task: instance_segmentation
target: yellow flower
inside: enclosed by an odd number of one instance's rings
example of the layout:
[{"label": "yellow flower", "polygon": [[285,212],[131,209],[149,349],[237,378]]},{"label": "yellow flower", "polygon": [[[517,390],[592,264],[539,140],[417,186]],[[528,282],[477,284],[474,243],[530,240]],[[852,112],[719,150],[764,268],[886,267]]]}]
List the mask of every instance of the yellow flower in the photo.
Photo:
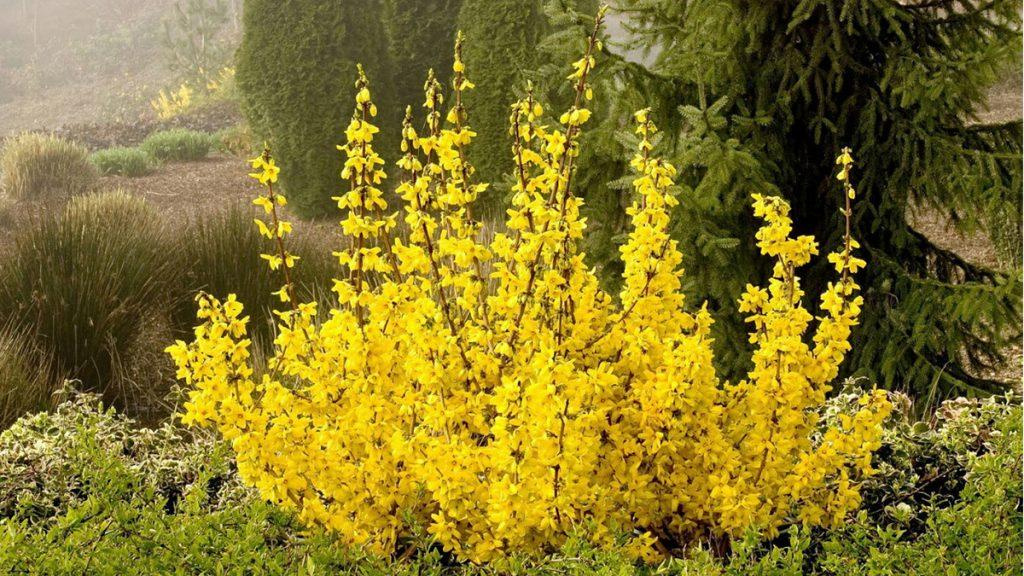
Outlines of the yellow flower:
[{"label": "yellow flower", "polygon": [[[241,479],[306,522],[333,531],[342,542],[387,555],[423,525],[444,549],[471,561],[486,562],[508,553],[541,554],[561,546],[578,526],[588,524],[594,545],[611,545],[622,530],[635,534],[627,548],[640,559],[656,561],[663,546],[704,533],[727,539],[758,528],[770,536],[795,517],[810,525],[833,525],[859,505],[858,485],[868,475],[890,405],[883,391],[866,394],[856,411],[820,433],[819,411],[850,345],[863,300],[853,276],[865,263],[852,254],[858,244],[850,236],[830,259],[840,276],[823,292],[817,317],[807,309],[798,271],[818,253],[813,238],[794,235],[789,205],[781,198],[755,194],[752,211],[763,220],[756,243],[775,266],[765,286],[748,285],[739,302],[754,350],[747,375],[727,382],[716,373],[709,307],[686,302],[681,252],[670,232],[677,169],[655,154],[656,129],[647,110],[638,111],[629,235],[620,249],[624,266],[620,293],[606,293],[579,244],[587,226],[570,178],[588,110],[572,107],[554,127],[544,126],[532,91],[511,109],[514,173],[506,230],[487,235],[473,215],[474,201],[488,183],[478,182],[465,153],[476,136],[456,97],[447,115],[437,81],[427,78],[424,133],[416,132],[411,109],[403,122],[400,196],[408,234],[398,238],[379,183],[387,176],[373,147],[372,98],[361,67],[355,91],[356,111],[341,149],[348,189],[337,197],[346,243],[334,253],[346,272],[332,284],[338,302],[322,312],[314,302],[296,302],[288,274],[298,259],[281,246],[292,227],[277,217],[273,164],[266,154],[252,163],[268,194],[255,202],[271,217],[255,223],[278,250],[262,257],[287,280],[275,294],[291,309],[277,312],[276,337],[261,374],[255,375],[241,302],[201,295],[194,339],[167,348],[190,392],[182,421],[216,428],[232,443]],[[579,102],[591,98],[586,84],[597,40],[591,36],[587,54],[575,65],[572,84]],[[840,156],[847,186],[853,162]],[[457,55],[455,73],[464,74],[465,66]]]},{"label": "yellow flower", "polygon": [[259,181],[261,184],[276,183],[280,169],[272,158],[266,159],[260,156],[249,160],[250,164],[256,172],[250,173],[249,176]]}]

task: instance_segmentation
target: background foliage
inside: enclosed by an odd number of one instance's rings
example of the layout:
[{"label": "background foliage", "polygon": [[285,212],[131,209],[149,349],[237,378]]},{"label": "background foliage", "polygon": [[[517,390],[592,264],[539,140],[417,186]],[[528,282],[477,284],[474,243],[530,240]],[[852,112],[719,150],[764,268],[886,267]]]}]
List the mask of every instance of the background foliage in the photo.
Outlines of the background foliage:
[{"label": "background foliage", "polygon": [[229,56],[231,44],[229,38],[228,24],[233,15],[233,3],[229,0],[177,0],[173,7],[173,14],[164,20],[163,41],[168,60],[168,68],[186,80],[202,85],[215,76]]},{"label": "background foliage", "polygon": [[[198,217],[179,230],[175,242],[177,276],[175,290],[174,324],[181,334],[190,332],[195,322],[197,308],[194,297],[200,291],[222,299],[233,293],[245,305],[251,336],[260,346],[270,346],[273,334],[272,322],[275,318],[272,312],[283,308],[280,299],[269,290],[277,281],[277,276],[269,270],[260,255],[268,250],[267,242],[253,225],[251,210],[238,207]],[[335,258],[324,252],[314,238],[297,238],[292,248],[301,261],[301,269],[296,273],[297,293],[305,300],[320,300],[330,293],[331,279],[337,275],[339,267]]]},{"label": "background foliage", "polygon": [[[1021,122],[992,125],[975,123],[988,88],[1003,69],[1020,63],[1020,3],[1005,0],[983,3],[953,0],[915,4],[870,0],[809,0],[760,3],[726,0],[628,0],[620,3],[632,40],[604,52],[609,62],[597,68],[617,96],[603,111],[598,152],[580,161],[595,219],[604,222],[595,238],[597,263],[613,272],[619,265],[608,240],[615,241],[620,206],[614,197],[623,168],[610,152],[625,137],[619,133],[623,118],[641,101],[652,101],[683,178],[676,236],[682,241],[689,275],[688,295],[707,301],[716,313],[719,342],[742,342],[742,326],[729,320],[745,279],[769,272],[754,259],[753,224],[744,207],[750,193],[780,193],[792,202],[799,232],[825,239],[823,250],[838,243],[840,195],[831,192],[831,163],[822,161],[846,145],[855,149],[861,175],[853,232],[869,251],[864,323],[858,332],[848,372],[870,376],[887,387],[927,394],[976,393],[1001,387],[983,374],[1004,360],[1008,344],[1020,338],[1020,270],[999,271],[969,262],[911,227],[911,209],[927,206],[964,230],[980,231],[992,206],[1005,215],[1021,213]],[[565,33],[549,36],[544,46],[555,55],[573,50]],[[827,281],[827,270],[819,267],[808,275],[810,293]],[[547,5],[568,27],[578,26],[557,0]],[[727,373],[738,374],[746,368],[738,356],[720,363]],[[1012,222],[992,231],[1013,236],[1020,245],[1020,226]]]},{"label": "background foliage", "polygon": [[[466,37],[464,58],[469,79],[478,86],[465,98],[470,120],[479,137],[470,159],[478,171],[479,181],[500,182],[511,166],[511,141],[508,135],[509,107],[517,92],[525,89],[525,80],[540,63],[536,46],[550,29],[539,0],[429,0],[411,3],[394,0],[375,0],[351,7],[300,0],[280,3],[247,0],[243,39],[238,54],[238,84],[247,116],[258,138],[269,142],[283,169],[282,184],[302,217],[332,214],[342,161],[333,148],[341,143],[347,119],[342,97],[356,78],[355,63],[362,63],[376,91],[381,131],[378,152],[389,161],[397,156],[397,135],[406,105],[421,108],[423,86],[428,70],[433,69],[445,90],[449,91],[455,30],[460,28]],[[498,187],[486,194],[483,202],[491,209],[499,208],[507,187]],[[569,5],[589,11],[592,20],[597,0],[573,0]]]},{"label": "background foliage", "polygon": [[[393,84],[379,0],[369,0],[358,4],[309,0],[246,0],[243,39],[237,54],[237,81],[244,109],[258,139],[270,142],[283,170],[281,182],[297,213],[306,217],[333,214],[336,209],[332,196],[337,196],[341,185],[342,156],[335,147],[342,139],[350,115],[341,95],[349,93],[356,76],[356,63],[360,61],[375,84],[386,87]],[[391,99],[379,102],[380,108],[395,114]],[[394,135],[399,120],[396,116],[388,126]],[[382,152],[390,148],[382,145]]]}]

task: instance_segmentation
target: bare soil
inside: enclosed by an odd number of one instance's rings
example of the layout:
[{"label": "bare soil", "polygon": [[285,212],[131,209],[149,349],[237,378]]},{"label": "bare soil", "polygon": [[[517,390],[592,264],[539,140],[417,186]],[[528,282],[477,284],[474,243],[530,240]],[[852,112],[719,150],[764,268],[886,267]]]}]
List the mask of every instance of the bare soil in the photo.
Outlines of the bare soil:
[{"label": "bare soil", "polygon": [[1008,74],[1005,79],[994,86],[990,91],[987,106],[979,115],[978,122],[986,124],[1007,122],[1024,117],[1024,100],[1022,100],[1022,70],[1015,70]]},{"label": "bare soil", "polygon": [[921,208],[908,211],[908,218],[911,226],[941,248],[952,251],[965,260],[973,264],[996,269],[1002,268],[1003,264],[998,257],[995,247],[988,235],[982,232],[967,234],[958,229],[942,214],[934,210]]}]

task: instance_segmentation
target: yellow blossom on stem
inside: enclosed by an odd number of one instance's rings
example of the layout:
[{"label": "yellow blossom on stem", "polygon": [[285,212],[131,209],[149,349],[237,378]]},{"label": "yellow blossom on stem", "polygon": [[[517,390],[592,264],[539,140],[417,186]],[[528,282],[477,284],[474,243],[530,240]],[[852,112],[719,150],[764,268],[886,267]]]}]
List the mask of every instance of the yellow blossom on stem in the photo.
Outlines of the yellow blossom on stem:
[{"label": "yellow blossom on stem", "polygon": [[274,241],[276,250],[275,254],[261,254],[261,258],[267,261],[270,268],[275,271],[281,269],[285,282],[284,286],[277,292],[282,302],[290,303],[294,309],[297,304],[291,270],[298,258],[286,250],[284,239],[292,230],[291,224],[279,218],[277,208],[287,205],[286,197],[274,189],[280,170],[271,155],[269,148],[265,148],[262,154],[248,161],[254,171],[250,176],[264,186],[266,193],[253,200],[253,204],[262,208],[270,220],[254,219],[261,236]]},{"label": "yellow blossom on stem", "polygon": [[[345,133],[343,177],[349,190],[337,198],[348,246],[335,253],[349,274],[335,281],[338,303],[321,315],[315,302],[297,302],[285,286],[278,293],[294,307],[282,316],[266,374],[254,374],[240,302],[202,296],[194,339],[167,348],[190,392],[183,421],[215,427],[232,443],[242,479],[304,521],[333,531],[344,542],[387,555],[423,525],[442,548],[470,561],[485,562],[512,552],[540,554],[558,547],[578,525],[592,526],[589,536],[596,545],[612,545],[623,531],[633,533],[627,549],[648,562],[699,537],[730,538],[755,528],[771,535],[788,522],[833,526],[859,505],[859,484],[868,474],[890,406],[884,391],[866,393],[857,411],[823,429],[819,410],[849,348],[849,337],[863,303],[853,276],[863,265],[847,227],[842,250],[829,257],[840,277],[823,293],[817,317],[807,307],[797,270],[817,256],[818,244],[808,236],[794,236],[789,204],[777,197],[754,196],[754,214],[764,221],[755,241],[775,266],[765,286],[748,285],[738,302],[755,349],[748,375],[736,382],[723,381],[716,373],[708,307],[688,305],[683,293],[682,253],[668,231],[678,192],[675,166],[655,154],[657,129],[646,110],[637,111],[629,237],[621,248],[624,281],[617,296],[604,291],[579,246],[586,227],[572,179],[588,108],[602,9],[583,56],[569,74],[575,101],[551,124],[531,85],[509,114],[514,169],[506,227],[487,239],[471,208],[487,183],[478,182],[465,152],[475,138],[462,103],[463,91],[471,89],[458,36],[449,108],[432,72],[425,85],[423,130],[418,132],[411,107],[403,120],[397,187],[407,231],[399,237],[380,188],[386,171],[375,149],[371,87],[361,69],[355,86],[355,112]],[[272,218],[260,230],[278,243],[290,228],[278,220],[269,152],[253,165],[268,194],[255,202]],[[838,163],[850,218],[852,153],[844,151]],[[289,272],[296,258],[283,251],[265,257],[271,267]]]}]

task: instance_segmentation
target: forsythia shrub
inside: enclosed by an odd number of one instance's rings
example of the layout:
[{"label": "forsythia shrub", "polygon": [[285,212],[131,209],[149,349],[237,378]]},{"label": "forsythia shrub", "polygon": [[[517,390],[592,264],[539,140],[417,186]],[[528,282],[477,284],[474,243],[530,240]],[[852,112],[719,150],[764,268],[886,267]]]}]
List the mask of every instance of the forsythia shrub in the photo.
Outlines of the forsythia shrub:
[{"label": "forsythia shrub", "polygon": [[[624,532],[634,534],[632,549],[647,559],[705,536],[733,536],[755,528],[774,535],[782,524],[835,525],[859,504],[858,483],[872,473],[871,458],[891,405],[881,390],[863,396],[859,411],[818,434],[819,409],[843,359],[862,301],[852,275],[863,265],[848,234],[842,251],[829,256],[840,277],[822,296],[818,318],[805,309],[797,269],[818,252],[813,237],[793,237],[788,205],[781,198],[754,196],[754,213],[766,222],[756,236],[760,249],[777,263],[766,288],[749,286],[741,301],[756,349],[748,376],[737,382],[722,382],[715,374],[707,308],[689,309],[681,291],[680,254],[668,231],[675,168],[652,153],[655,128],[644,109],[636,114],[639,149],[631,162],[636,174],[630,238],[622,248],[625,281],[618,299],[602,290],[577,246],[586,226],[571,187],[581,128],[590,117],[588,79],[599,44],[596,29],[570,77],[576,101],[553,128],[543,122],[544,107],[530,93],[510,110],[516,183],[506,229],[485,245],[469,208],[488,184],[476,182],[465,152],[474,138],[461,101],[469,83],[457,39],[452,104],[443,123],[444,97],[433,77],[426,84],[426,131],[416,132],[409,109],[402,133],[401,184],[408,237],[397,235],[397,214],[389,214],[383,196],[384,162],[373,149],[375,109],[364,74],[358,75],[355,113],[346,131],[344,171],[351,190],[336,198],[350,244],[336,254],[350,275],[334,281],[338,307],[325,311],[294,299],[296,261],[284,242],[292,227],[277,215],[285,200],[275,189],[279,169],[267,153],[251,162],[267,194],[256,201],[270,217],[256,223],[276,248],[264,258],[285,277],[275,350],[265,374],[254,377],[242,303],[202,296],[194,342],[169,347],[182,379],[193,387],[183,420],[217,427],[234,446],[241,478],[306,521],[335,531],[345,541],[387,554],[420,523],[448,550],[478,563],[509,552],[537,553],[557,546],[575,526],[586,525],[593,542],[603,545]],[[846,150],[837,160],[849,216],[851,156]]]},{"label": "forsythia shrub", "polygon": [[165,120],[173,118],[187,111],[192,105],[193,88],[187,83],[183,83],[177,90],[169,90],[161,89],[157,97],[150,102],[151,107],[157,115],[159,119]]}]

